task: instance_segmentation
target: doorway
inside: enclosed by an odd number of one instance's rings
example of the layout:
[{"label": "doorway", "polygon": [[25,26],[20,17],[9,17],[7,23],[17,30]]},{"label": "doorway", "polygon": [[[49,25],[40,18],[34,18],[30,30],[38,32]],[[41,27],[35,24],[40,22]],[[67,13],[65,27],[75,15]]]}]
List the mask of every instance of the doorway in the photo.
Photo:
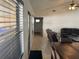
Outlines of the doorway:
[{"label": "doorway", "polygon": [[43,17],[35,17],[34,20],[34,33],[35,35],[39,35],[43,36]]}]

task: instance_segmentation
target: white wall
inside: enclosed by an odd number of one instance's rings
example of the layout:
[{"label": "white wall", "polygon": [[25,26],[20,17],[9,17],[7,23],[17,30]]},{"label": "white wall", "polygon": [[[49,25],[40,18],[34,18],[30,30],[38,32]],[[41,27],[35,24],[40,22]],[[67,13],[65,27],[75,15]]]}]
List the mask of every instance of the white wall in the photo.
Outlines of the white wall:
[{"label": "white wall", "polygon": [[28,10],[33,16],[33,13],[34,15],[33,10],[30,4],[29,0],[23,0],[24,4],[24,15],[23,13],[24,17],[23,15],[24,19],[24,25],[23,23],[24,27],[24,54],[23,59],[28,59],[28,32],[29,34],[28,29]]},{"label": "white wall", "polygon": [[32,46],[34,33],[33,34],[34,28],[34,18],[35,17],[31,16],[31,20],[30,25],[31,25],[30,28],[30,50],[32,50]]},{"label": "white wall", "polygon": [[61,14],[53,14],[52,16],[48,16],[44,17],[43,23],[44,21],[43,25],[44,33],[47,33],[45,32],[47,28],[49,28],[53,30],[53,31],[60,32],[60,29],[63,28],[79,28],[79,10],[75,11],[73,11],[65,12]]}]

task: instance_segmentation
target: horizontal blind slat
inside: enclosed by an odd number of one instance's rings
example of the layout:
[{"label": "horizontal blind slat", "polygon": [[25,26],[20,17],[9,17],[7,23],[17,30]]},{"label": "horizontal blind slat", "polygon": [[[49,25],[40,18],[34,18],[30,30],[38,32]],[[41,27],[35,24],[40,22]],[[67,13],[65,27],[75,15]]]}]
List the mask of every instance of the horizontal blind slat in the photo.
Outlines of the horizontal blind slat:
[{"label": "horizontal blind slat", "polygon": [[17,15],[15,14],[14,14],[8,11],[0,10],[2,12],[14,15]]},{"label": "horizontal blind slat", "polygon": [[2,4],[0,4],[0,6],[5,7],[5,8],[15,12],[17,10],[14,10],[8,6],[8,7]]},{"label": "horizontal blind slat", "polygon": [[16,8],[16,4],[13,4],[7,0],[3,0],[4,2],[8,4],[14,8]]},{"label": "horizontal blind slat", "polygon": [[[17,27],[18,29],[17,24],[18,26],[17,21],[19,21],[15,19],[17,19],[17,16],[19,19],[19,16],[16,15],[18,15],[16,10],[17,10],[18,7],[19,9],[19,5],[16,0],[0,0],[0,33],[4,34],[2,35],[0,35],[0,59],[19,59],[19,58],[21,54],[20,40],[20,34],[21,33],[17,34]],[[12,30],[15,29],[14,31],[10,32],[8,31]],[[5,32],[9,32],[10,33],[5,33]]]}]

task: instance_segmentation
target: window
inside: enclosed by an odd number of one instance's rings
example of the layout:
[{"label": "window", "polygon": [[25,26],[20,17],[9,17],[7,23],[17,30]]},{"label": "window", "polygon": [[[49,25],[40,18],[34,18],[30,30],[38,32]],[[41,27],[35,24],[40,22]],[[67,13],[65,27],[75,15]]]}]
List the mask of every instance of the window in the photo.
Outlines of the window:
[{"label": "window", "polygon": [[8,0],[1,0],[0,3],[0,33],[3,33],[11,30],[16,29],[16,4],[12,2],[11,2]]},{"label": "window", "polygon": [[[14,0],[0,0],[0,59],[20,59],[21,55],[21,49],[20,36],[21,36],[20,33],[21,35],[20,31],[24,31],[23,30],[23,23],[21,21],[23,21],[23,17],[20,17],[24,15],[22,14],[23,12],[23,8],[20,6],[19,7],[20,3],[21,0],[18,1]],[[21,15],[20,13],[21,10]],[[22,10],[20,9],[22,8]],[[19,31],[17,31],[18,29]],[[20,20],[20,23],[19,21]]]}]

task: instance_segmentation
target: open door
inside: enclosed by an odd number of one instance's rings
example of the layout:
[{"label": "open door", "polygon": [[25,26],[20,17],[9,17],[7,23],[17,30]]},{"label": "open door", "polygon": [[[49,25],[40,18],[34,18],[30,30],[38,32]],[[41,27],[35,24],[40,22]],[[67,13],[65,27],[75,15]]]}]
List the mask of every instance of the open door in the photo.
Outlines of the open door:
[{"label": "open door", "polygon": [[43,35],[43,17],[35,17],[34,20],[34,34],[39,35]]}]

